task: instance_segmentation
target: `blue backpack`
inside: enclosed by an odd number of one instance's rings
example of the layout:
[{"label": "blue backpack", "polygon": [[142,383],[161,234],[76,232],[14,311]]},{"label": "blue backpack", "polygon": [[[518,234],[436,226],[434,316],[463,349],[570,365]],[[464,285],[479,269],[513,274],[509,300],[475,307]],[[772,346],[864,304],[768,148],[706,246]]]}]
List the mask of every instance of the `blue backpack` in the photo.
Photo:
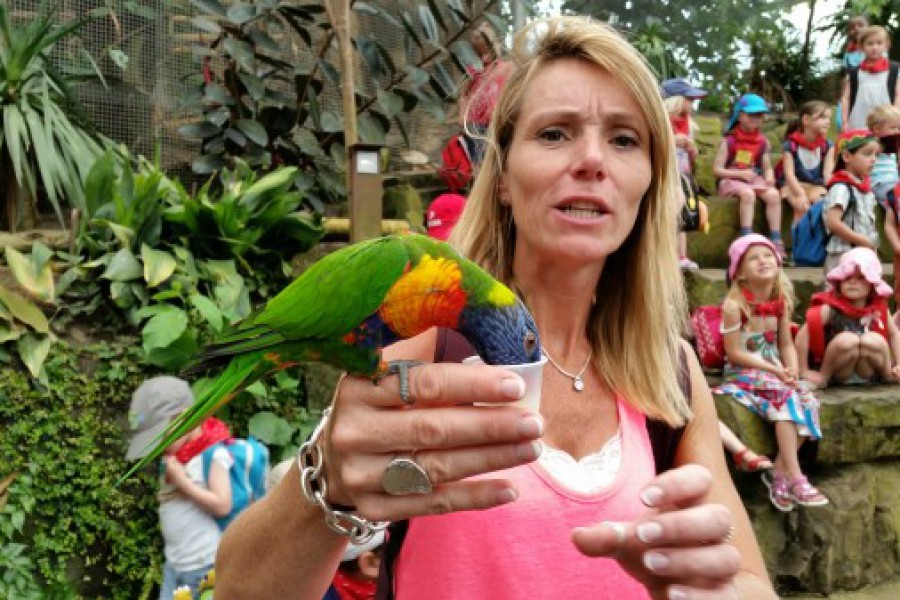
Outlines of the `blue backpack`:
[{"label": "blue backpack", "polygon": [[269,451],[261,442],[251,436],[247,440],[235,439],[215,444],[202,452],[204,479],[208,481],[213,455],[218,448],[223,447],[228,450],[233,459],[233,465],[229,472],[232,496],[232,507],[229,515],[215,518],[222,531],[241,512],[253,502],[265,496],[265,480],[269,465]]},{"label": "blue backpack", "polygon": [[[792,255],[795,266],[822,266],[826,258],[826,246],[831,236],[825,226],[823,213],[826,202],[824,198],[812,205],[809,209],[791,229],[792,241]],[[852,186],[847,186],[850,193],[850,199],[844,213],[844,217],[852,212],[855,202],[855,194]]]}]

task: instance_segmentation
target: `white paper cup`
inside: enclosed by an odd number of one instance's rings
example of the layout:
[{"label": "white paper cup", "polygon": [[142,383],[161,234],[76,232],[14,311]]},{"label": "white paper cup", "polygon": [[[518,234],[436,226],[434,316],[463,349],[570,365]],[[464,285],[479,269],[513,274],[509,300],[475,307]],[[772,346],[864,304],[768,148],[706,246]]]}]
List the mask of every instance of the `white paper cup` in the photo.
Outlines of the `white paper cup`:
[{"label": "white paper cup", "polygon": [[[511,404],[526,408],[538,414],[540,407],[543,366],[548,362],[546,356],[542,355],[539,361],[531,363],[515,365],[493,365],[518,374],[524,381],[526,388],[525,396],[520,400]],[[478,355],[465,358],[462,363],[467,365],[478,364],[484,364],[483,360]],[[499,406],[499,404],[489,403],[474,403],[479,406]]]}]

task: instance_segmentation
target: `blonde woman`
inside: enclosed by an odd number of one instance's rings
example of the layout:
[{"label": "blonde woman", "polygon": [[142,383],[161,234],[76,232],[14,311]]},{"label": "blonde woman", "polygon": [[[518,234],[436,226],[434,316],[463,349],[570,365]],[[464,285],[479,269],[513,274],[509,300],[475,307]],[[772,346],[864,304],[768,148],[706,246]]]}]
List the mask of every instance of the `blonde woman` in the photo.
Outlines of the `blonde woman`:
[{"label": "blonde woman", "polygon": [[[410,371],[412,406],[403,406],[395,377],[373,386],[371,381],[347,376],[338,387],[329,419],[316,446],[320,469],[304,457],[306,492],[297,469],[225,534],[217,567],[224,577],[222,599],[253,598],[256,589],[274,589],[272,597],[319,599],[348,541],[325,521],[365,533],[371,521],[404,522],[405,535],[389,535],[387,570],[393,581],[381,597],[414,598],[774,598],[750,525],[724,464],[713,402],[695,358],[678,339],[685,305],[677,259],[673,199],[677,183],[672,134],[654,78],[637,52],[610,28],[583,18],[564,17],[536,23],[517,35],[510,76],[492,117],[485,160],[451,243],[519,292],[535,316],[546,355],[539,415],[507,404],[525,394],[519,377],[498,367],[430,363]],[[433,331],[389,348],[386,359],[452,359],[445,334]],[[384,478],[402,458],[411,478],[397,488]],[[472,407],[472,402],[498,404],[496,408]],[[252,558],[252,573],[240,567]]]}]

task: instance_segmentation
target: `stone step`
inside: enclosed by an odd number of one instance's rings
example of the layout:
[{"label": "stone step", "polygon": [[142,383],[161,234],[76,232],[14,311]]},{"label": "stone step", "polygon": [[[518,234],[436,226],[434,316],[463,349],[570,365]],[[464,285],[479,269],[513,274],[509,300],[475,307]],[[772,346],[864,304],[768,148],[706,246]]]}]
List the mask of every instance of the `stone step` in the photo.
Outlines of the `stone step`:
[{"label": "stone step", "polygon": [[[733,471],[733,478],[749,514],[769,572],[780,594],[795,592],[826,594],[880,584],[895,578],[900,569],[900,505],[896,501],[900,493],[900,386],[830,388],[818,391],[823,438],[816,444],[806,444],[800,454],[801,464],[813,483],[831,500],[830,506],[815,508],[799,508],[784,514],[772,507],[759,474]],[[753,449],[774,457],[777,451],[773,427],[727,396],[715,395],[719,418]],[[710,377],[711,384],[717,383],[716,377]]]},{"label": "stone step", "polygon": [[[697,270],[690,270],[684,271],[684,280],[691,310],[702,305],[721,304],[728,291],[725,268],[704,268]],[[805,319],[805,312],[812,294],[823,289],[825,280],[822,267],[785,267],[785,272],[793,284],[795,296],[797,300],[794,310],[794,321],[801,324]],[[893,263],[882,263],[884,280],[893,286]]]},{"label": "stone step", "polygon": [[[728,246],[739,236],[738,204],[736,199],[726,199],[713,196],[705,199],[709,213],[708,221],[710,225],[708,233],[700,231],[688,233],[688,256],[702,267],[728,268]],[[879,252],[883,262],[891,262],[893,254],[890,246],[883,232],[884,211],[879,205],[876,216],[881,240]],[[789,251],[792,246],[791,233],[792,209],[788,203],[782,201],[782,223],[781,232],[785,245]],[[768,228],[766,224],[762,201],[757,201],[754,213],[754,231],[768,236]]]}]

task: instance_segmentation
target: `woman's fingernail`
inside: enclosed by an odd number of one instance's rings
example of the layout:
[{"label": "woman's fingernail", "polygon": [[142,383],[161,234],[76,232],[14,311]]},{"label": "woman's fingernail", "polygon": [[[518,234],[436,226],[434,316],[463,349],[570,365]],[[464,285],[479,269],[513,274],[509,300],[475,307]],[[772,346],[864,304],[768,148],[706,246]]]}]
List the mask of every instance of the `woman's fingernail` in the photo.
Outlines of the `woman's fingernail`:
[{"label": "woman's fingernail", "polygon": [[516,456],[519,460],[530,461],[537,459],[540,455],[543,447],[540,441],[534,439],[533,441],[521,444],[516,447]]},{"label": "woman's fingernail", "polygon": [[519,419],[517,426],[517,430],[520,435],[531,438],[539,437],[543,435],[544,427],[544,421],[540,415],[532,413],[533,414],[528,414]]},{"label": "woman's fingernail", "polygon": [[636,536],[643,542],[649,544],[656,541],[661,538],[663,532],[660,524],[656,522],[651,521],[638,525],[636,528]]},{"label": "woman's fingernail", "polygon": [[653,572],[656,572],[668,566],[670,561],[668,557],[658,552],[648,552],[644,554],[643,563],[647,569]]},{"label": "woman's fingernail", "polygon": [[501,393],[506,397],[514,400],[518,400],[524,397],[526,389],[524,381],[519,376],[507,377],[501,382],[500,389]]},{"label": "woman's fingernail", "polygon": [[668,596],[669,600],[688,600],[689,596],[687,592],[680,588],[673,587],[669,589]]},{"label": "woman's fingernail", "polygon": [[645,489],[640,496],[643,503],[649,507],[656,507],[662,500],[664,495],[662,489],[656,486],[652,486]]},{"label": "woman's fingernail", "polygon": [[497,493],[496,498],[497,504],[504,504],[514,502],[518,496],[518,491],[514,488],[504,488]]}]

